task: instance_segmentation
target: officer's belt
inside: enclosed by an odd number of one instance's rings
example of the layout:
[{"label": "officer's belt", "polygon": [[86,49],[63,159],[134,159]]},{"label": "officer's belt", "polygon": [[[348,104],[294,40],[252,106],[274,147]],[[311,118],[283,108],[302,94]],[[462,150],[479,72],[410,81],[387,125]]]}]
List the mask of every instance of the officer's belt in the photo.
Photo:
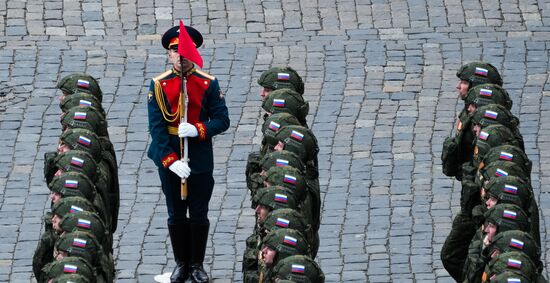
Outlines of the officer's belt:
[{"label": "officer's belt", "polygon": [[168,130],[168,133],[171,135],[178,135],[178,127],[171,126],[167,126]]}]

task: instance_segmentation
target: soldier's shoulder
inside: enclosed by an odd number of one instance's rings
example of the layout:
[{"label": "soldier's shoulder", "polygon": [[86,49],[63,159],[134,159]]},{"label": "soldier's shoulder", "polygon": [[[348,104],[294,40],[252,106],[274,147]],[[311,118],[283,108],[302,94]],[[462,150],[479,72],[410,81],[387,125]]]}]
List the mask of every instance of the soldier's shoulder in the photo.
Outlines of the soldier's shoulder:
[{"label": "soldier's shoulder", "polygon": [[171,75],[173,73],[172,70],[168,70],[164,72],[154,77],[153,76],[153,81],[157,82],[161,80],[165,79]]},{"label": "soldier's shoulder", "polygon": [[210,74],[207,73],[201,70],[195,68],[193,74],[198,76],[204,79],[207,79],[211,81],[215,80],[216,78]]}]

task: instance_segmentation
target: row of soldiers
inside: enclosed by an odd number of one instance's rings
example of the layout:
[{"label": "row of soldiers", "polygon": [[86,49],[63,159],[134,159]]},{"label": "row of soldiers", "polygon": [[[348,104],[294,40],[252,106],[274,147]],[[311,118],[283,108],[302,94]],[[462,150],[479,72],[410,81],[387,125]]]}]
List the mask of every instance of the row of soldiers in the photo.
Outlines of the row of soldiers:
[{"label": "row of soldiers", "polygon": [[246,239],[246,246],[243,258],[243,282],[324,282],[324,275],[318,264],[314,261],[319,247],[318,231],[320,223],[320,212],[321,202],[318,175],[317,155],[319,150],[316,138],[307,125],[306,118],[309,111],[309,104],[303,97],[304,83],[296,71],[289,67],[274,67],[264,72],[258,81],[261,88],[262,107],[265,112],[262,130],[263,135],[259,152],[253,152],[249,154],[246,171],[247,186],[250,192],[252,207],[255,211],[256,221],[252,234]]},{"label": "row of soldiers", "polygon": [[51,210],[44,215],[44,229],[33,257],[33,272],[38,282],[114,282],[115,270],[112,254],[113,233],[116,231],[120,198],[116,156],[108,134],[105,112],[101,104],[103,95],[97,80],[87,74],[72,74],[61,79],[57,86],[61,91],[59,98],[61,111],[60,119],[62,131],[56,151],[45,153],[44,176],[50,192]]},{"label": "row of soldiers", "polygon": [[445,140],[441,157],[443,173],[460,181],[462,186],[460,204],[462,208],[453,221],[452,228],[441,250],[441,257],[444,267],[457,282],[547,282],[541,274],[543,267],[541,257],[539,223],[539,211],[530,181],[532,164],[525,152],[524,141],[519,129],[519,119],[510,112],[513,103],[507,91],[502,87],[503,81],[498,71],[493,65],[483,62],[472,62],[461,67],[456,76],[460,79],[456,87],[464,105],[456,123],[456,135]]}]

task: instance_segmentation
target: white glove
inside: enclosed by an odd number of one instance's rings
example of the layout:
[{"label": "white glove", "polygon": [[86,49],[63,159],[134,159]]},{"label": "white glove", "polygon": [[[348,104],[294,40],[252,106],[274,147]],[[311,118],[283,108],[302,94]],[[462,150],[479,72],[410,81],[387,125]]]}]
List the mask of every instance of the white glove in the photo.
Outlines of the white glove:
[{"label": "white glove", "polygon": [[180,138],[189,137],[197,137],[198,135],[198,131],[196,127],[189,123],[188,123],[184,122],[186,123],[181,123],[178,128],[178,135]]},{"label": "white glove", "polygon": [[169,169],[181,178],[183,179],[187,179],[189,176],[191,172],[191,170],[187,162],[184,162],[180,160],[177,160],[168,167]]}]

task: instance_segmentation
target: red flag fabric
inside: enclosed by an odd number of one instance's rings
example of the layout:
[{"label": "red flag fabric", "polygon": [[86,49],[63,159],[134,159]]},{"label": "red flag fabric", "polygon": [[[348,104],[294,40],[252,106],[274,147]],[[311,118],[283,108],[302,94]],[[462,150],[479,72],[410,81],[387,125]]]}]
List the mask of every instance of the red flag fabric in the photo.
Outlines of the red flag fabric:
[{"label": "red flag fabric", "polygon": [[196,48],[194,43],[187,32],[183,23],[181,19],[179,25],[180,26],[179,30],[178,49],[178,54],[191,61],[197,65],[201,68],[203,67],[203,61],[201,56]]}]

